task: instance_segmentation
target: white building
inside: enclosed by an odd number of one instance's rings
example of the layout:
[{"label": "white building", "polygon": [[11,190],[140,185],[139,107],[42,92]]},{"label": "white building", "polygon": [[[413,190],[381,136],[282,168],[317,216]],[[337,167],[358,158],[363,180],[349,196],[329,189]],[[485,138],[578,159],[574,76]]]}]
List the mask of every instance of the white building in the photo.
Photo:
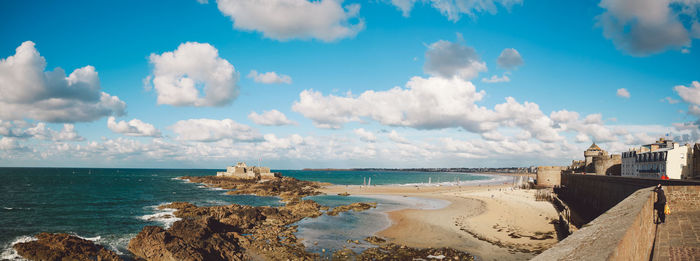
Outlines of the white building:
[{"label": "white building", "polygon": [[692,147],[688,145],[681,145],[671,140],[660,139],[654,143],[643,145],[638,148],[634,148],[622,153],[622,159],[621,176],[631,176],[653,178],[662,178],[664,175],[671,179],[677,179],[688,178],[692,173]]}]

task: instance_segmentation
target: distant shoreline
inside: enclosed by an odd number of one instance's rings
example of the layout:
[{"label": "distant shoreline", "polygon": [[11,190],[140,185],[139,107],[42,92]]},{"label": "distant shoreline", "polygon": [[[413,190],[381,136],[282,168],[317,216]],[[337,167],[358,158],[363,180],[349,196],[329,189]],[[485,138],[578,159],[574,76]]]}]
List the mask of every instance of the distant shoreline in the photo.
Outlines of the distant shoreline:
[{"label": "distant shoreline", "polygon": [[344,169],[340,168],[305,168],[300,171],[391,171],[414,172],[424,172],[447,173],[466,173],[479,174],[502,175],[523,176],[532,175],[536,175],[536,173],[522,172],[491,171],[462,169],[412,169],[388,169],[366,168],[348,168]]}]

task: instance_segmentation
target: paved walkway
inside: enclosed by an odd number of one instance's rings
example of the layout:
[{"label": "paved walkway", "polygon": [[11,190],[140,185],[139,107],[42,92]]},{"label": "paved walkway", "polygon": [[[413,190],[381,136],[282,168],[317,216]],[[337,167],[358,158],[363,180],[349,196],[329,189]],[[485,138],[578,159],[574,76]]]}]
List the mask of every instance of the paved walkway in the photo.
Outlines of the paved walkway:
[{"label": "paved walkway", "polygon": [[654,250],[653,260],[700,260],[700,211],[688,211],[686,212],[674,212],[666,216],[666,223],[658,225]]}]

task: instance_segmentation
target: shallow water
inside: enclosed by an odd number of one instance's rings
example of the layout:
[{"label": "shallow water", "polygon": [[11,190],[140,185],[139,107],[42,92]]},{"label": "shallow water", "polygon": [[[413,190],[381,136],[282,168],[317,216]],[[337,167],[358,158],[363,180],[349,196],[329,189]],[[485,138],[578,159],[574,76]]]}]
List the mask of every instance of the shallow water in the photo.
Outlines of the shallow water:
[{"label": "shallow water", "polygon": [[[277,197],[261,197],[249,195],[225,195],[225,191],[187,182],[175,177],[214,175],[218,170],[131,169],[41,168],[0,168],[0,243],[0,259],[14,258],[11,248],[12,243],[30,240],[32,236],[40,232],[70,233],[94,241],[120,253],[124,254],[129,240],[133,237],[146,225],[157,225],[167,227],[177,220],[168,209],[158,210],[157,206],[170,202],[185,201],[198,205],[224,205],[232,203],[259,206],[277,206],[282,204]],[[388,198],[347,197],[333,196],[316,196],[311,198],[324,205],[333,206],[363,201],[375,201],[379,203],[378,208],[369,211],[344,213],[337,216],[301,220],[298,233],[312,242],[305,242],[313,252],[320,246],[333,250],[348,239],[361,239],[389,225],[384,210],[405,207],[415,202]],[[481,182],[490,177],[467,174],[408,172],[377,172],[351,171],[333,172],[282,170],[283,175],[306,180],[329,182],[335,184],[362,184],[362,177],[372,177],[372,184],[399,184],[428,182],[426,177],[432,177],[433,182],[455,180]],[[318,245],[309,244],[318,241]],[[344,231],[336,233],[327,231]]]}]

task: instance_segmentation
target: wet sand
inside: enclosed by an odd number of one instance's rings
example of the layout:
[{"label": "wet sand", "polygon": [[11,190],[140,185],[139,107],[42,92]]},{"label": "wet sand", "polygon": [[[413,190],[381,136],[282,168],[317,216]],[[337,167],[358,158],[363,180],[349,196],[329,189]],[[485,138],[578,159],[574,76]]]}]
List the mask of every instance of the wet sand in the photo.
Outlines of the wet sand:
[{"label": "wet sand", "polygon": [[348,193],[352,195],[386,195],[440,199],[451,202],[446,207],[437,209],[404,209],[387,212],[393,225],[376,234],[393,242],[421,248],[430,247],[451,247],[478,256],[480,260],[528,260],[537,254],[532,251],[545,249],[556,243],[556,233],[553,225],[548,222],[557,217],[557,213],[549,202],[535,201],[534,196],[535,190],[511,190],[508,185],[405,187],[407,186],[373,186],[369,187],[336,185],[324,187],[321,191],[328,194]]}]

